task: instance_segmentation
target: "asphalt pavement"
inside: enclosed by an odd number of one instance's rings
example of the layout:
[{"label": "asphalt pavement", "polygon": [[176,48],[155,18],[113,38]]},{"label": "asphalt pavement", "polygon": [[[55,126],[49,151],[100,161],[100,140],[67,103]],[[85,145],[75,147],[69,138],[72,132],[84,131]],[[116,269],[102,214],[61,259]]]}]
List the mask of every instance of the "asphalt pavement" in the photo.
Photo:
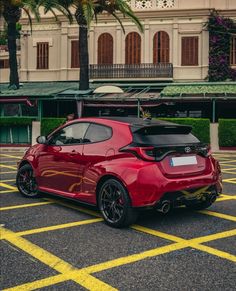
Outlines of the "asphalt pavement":
[{"label": "asphalt pavement", "polygon": [[124,229],[115,229],[106,225],[95,208],[85,206],[60,198],[43,194],[40,198],[32,199],[22,197],[15,187],[16,165],[23,153],[22,149],[1,149],[0,156],[0,192],[1,234],[0,246],[1,266],[1,277],[0,290],[92,290],[96,291],[117,290],[200,290],[235,290],[236,274],[236,229],[235,225],[236,219],[235,213],[236,205],[236,152],[219,152],[214,154],[221,164],[223,175],[223,193],[211,207],[203,211],[191,211],[185,208],[179,208],[166,215],[152,211],[142,213],[136,224]]}]

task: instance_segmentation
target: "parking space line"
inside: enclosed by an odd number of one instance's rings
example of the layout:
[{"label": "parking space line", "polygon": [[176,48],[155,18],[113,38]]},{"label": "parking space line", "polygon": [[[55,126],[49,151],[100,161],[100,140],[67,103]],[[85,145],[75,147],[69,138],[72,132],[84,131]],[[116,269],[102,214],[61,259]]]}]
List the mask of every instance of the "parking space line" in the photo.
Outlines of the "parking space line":
[{"label": "parking space line", "polygon": [[0,181],[4,183],[9,182],[13,182],[17,180],[14,179],[10,179],[6,180],[2,180]]},{"label": "parking space line", "polygon": [[15,170],[18,168],[16,167],[15,167],[3,164],[0,164],[0,168],[6,168]]},{"label": "parking space line", "polygon": [[34,229],[18,232],[15,233],[19,236],[25,236],[39,233],[51,231],[73,227],[84,225],[91,224],[103,221],[103,219],[101,218],[93,218],[95,219],[90,219],[79,221],[68,223],[51,226]]},{"label": "parking space line", "polygon": [[155,236],[168,240],[175,242],[182,242],[186,240],[172,235],[155,230],[141,226],[142,225],[132,225],[131,228],[135,230]]},{"label": "parking space line", "polygon": [[234,172],[230,171],[222,170],[222,173],[234,175],[236,175],[236,171]]},{"label": "parking space line", "polygon": [[1,187],[12,190],[16,190],[18,188],[15,187],[2,182],[0,182],[0,187]]},{"label": "parking space line", "polygon": [[4,174],[8,174],[15,173],[17,172],[15,171],[1,172],[0,170],[0,175]]},{"label": "parking space line", "polygon": [[0,207],[0,211],[3,211],[17,209],[31,207],[39,206],[44,205],[53,204],[53,202],[49,202],[49,201],[47,202],[41,202],[26,204],[11,206],[4,207]]},{"label": "parking space line", "polygon": [[225,259],[235,262],[236,262],[236,256],[233,255],[223,251],[221,251],[217,249],[207,246],[199,244],[193,244],[192,247],[201,251],[206,252],[215,256]]},{"label": "parking space line", "polygon": [[[47,265],[62,273],[62,278],[58,281],[62,282],[68,280],[72,280],[90,290],[116,290],[98,279],[92,280],[94,278],[88,275],[90,274],[110,269],[116,267],[136,262],[145,259],[160,255],[185,248],[192,247],[200,250],[231,261],[236,261],[236,257],[230,254],[205,246],[200,245],[198,244],[222,238],[224,238],[236,235],[236,229],[202,237],[186,240],[181,238],[157,231],[155,232],[151,232],[146,228],[139,227],[139,231],[148,231],[148,233],[153,235],[179,241],[175,243],[165,246],[120,258],[101,263],[81,269],[76,272],[72,270],[74,267],[55,256],[35,245],[29,242],[18,234],[4,229],[3,234],[3,239],[7,240],[11,243],[42,262]],[[56,283],[52,280],[44,280],[44,285],[42,285],[42,280],[40,286],[45,287]],[[30,290],[37,289],[33,287],[34,282],[31,283],[31,289],[17,289],[20,290]],[[79,277],[77,281],[75,277],[76,274]],[[36,283],[38,287],[39,280]],[[64,275],[66,271],[68,275]],[[103,287],[100,285],[105,284]]]},{"label": "parking space line", "polygon": [[[236,158],[235,160],[230,160],[230,158],[227,162],[226,160],[226,163],[229,161],[232,163],[236,162]],[[222,163],[220,160],[220,164],[225,164],[224,160]]]},{"label": "parking space line", "polygon": [[29,291],[34,290],[52,285],[60,283],[65,281],[65,279],[64,275],[59,274],[54,276],[48,277],[44,279],[40,279],[29,283],[27,283],[13,287],[5,289],[2,290],[4,291],[21,291],[19,290]]},{"label": "parking space line", "polygon": [[236,170],[236,167],[232,167],[234,168],[224,168],[222,169],[221,167],[221,170],[227,170],[225,171],[230,170]]},{"label": "parking space line", "polygon": [[226,198],[232,199],[236,199],[236,195],[234,195],[222,194],[221,196],[225,197]]},{"label": "parking space line", "polygon": [[[35,258],[49,267],[57,271],[63,275],[64,279],[63,281],[72,280],[82,286],[90,290],[98,291],[101,290],[108,291],[112,290],[116,290],[111,286],[88,274],[83,271],[82,272],[78,269],[72,265],[66,262],[58,257],[47,251],[38,246],[19,236],[15,233],[11,231],[1,227],[1,231],[3,238],[9,242],[13,245]],[[78,272],[71,272],[76,271]]]},{"label": "parking space line", "polygon": [[15,187],[15,190],[0,190],[0,194],[14,193],[19,190]]},{"label": "parking space line", "polygon": [[22,159],[22,156],[16,156],[5,154],[0,153],[0,156],[5,157],[17,159]]},{"label": "parking space line", "polygon": [[216,217],[223,219],[229,220],[231,221],[235,221],[236,223],[236,217],[234,216],[229,215],[220,213],[207,210],[201,210],[197,212],[203,214],[204,214]]},{"label": "parking space line", "polygon": [[236,184],[236,178],[232,178],[228,179],[224,179],[223,182],[229,183]]},{"label": "parking space line", "polygon": [[48,198],[44,198],[44,200],[55,202],[56,204],[71,208],[72,209],[83,212],[84,213],[89,214],[96,217],[101,217],[100,213],[92,210],[87,209],[77,206],[70,204],[66,202],[59,201],[55,199]]}]

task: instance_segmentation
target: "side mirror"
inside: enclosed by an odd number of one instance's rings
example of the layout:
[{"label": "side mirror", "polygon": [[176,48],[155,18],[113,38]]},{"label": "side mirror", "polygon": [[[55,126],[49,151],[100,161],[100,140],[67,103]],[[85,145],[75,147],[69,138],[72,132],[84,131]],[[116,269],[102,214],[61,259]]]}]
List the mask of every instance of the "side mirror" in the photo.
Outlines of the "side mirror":
[{"label": "side mirror", "polygon": [[36,140],[38,142],[36,143],[42,144],[46,144],[47,140],[45,136],[38,136]]}]

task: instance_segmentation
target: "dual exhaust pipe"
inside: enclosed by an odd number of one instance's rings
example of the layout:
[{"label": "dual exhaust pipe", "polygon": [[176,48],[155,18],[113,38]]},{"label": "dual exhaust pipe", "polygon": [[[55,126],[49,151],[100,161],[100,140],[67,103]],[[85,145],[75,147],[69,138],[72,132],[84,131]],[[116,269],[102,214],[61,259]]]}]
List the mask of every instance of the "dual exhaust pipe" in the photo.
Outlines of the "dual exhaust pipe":
[{"label": "dual exhaust pipe", "polygon": [[171,202],[168,200],[164,200],[161,204],[157,206],[157,211],[163,213],[163,214],[167,214],[171,209]]},{"label": "dual exhaust pipe", "polygon": [[[156,210],[159,212],[164,213],[162,214],[167,214],[171,209],[172,205],[171,201],[167,200],[165,200],[163,201],[158,203]],[[217,198],[217,192],[212,192],[212,193],[208,198],[208,200],[211,204],[214,203]]]}]

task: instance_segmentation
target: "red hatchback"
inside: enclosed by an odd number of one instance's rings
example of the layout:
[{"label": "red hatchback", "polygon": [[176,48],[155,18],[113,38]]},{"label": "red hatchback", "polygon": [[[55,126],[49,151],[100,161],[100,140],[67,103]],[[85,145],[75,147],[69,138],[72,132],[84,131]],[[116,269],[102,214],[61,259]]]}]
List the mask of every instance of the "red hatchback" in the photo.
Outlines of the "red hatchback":
[{"label": "red hatchback", "polygon": [[173,124],[163,121],[154,121],[131,118],[112,117],[108,118],[83,118],[66,123],[47,136],[37,137],[38,144],[29,149],[19,164],[16,181],[19,191],[26,197],[37,197],[41,191],[77,200],[81,202],[98,206],[107,224],[116,227],[126,226],[134,222],[137,217],[137,209],[142,208],[154,208],[166,214],[173,207],[184,205],[193,209],[203,209],[209,207],[215,200],[217,196],[221,191],[221,173],[219,163],[211,156],[208,145],[203,144],[192,134],[190,126]]}]

